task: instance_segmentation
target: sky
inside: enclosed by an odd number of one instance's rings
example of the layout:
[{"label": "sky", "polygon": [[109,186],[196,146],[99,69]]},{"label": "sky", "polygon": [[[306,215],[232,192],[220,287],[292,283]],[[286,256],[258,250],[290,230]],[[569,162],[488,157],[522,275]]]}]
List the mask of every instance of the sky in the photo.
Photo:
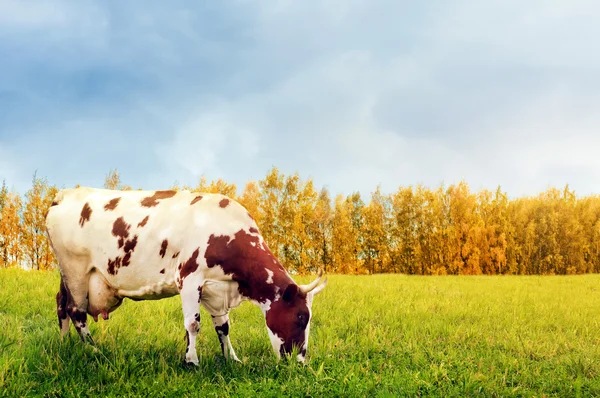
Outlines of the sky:
[{"label": "sky", "polygon": [[122,182],[135,188],[164,189],[176,184],[196,186],[202,174],[209,180],[222,178],[241,187],[248,181],[262,179],[274,165],[286,176],[297,172],[302,180],[311,178],[318,189],[326,187],[332,195],[358,192],[368,197],[379,185],[384,193],[417,184],[435,188],[466,181],[473,191],[500,188],[513,197],[535,195],[551,187],[563,188],[567,184],[578,195],[600,194],[600,53],[596,44],[600,34],[600,3],[582,0],[489,0],[483,1],[313,0],[148,1],[73,1],[0,0],[0,179],[22,194],[29,190],[34,172],[58,187],[101,186],[110,170],[118,169]]}]

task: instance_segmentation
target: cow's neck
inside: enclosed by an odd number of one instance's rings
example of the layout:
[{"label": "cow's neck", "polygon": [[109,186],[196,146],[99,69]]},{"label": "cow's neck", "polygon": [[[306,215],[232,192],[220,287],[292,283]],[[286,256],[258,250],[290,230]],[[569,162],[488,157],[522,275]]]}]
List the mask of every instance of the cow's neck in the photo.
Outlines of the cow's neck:
[{"label": "cow's neck", "polygon": [[278,272],[273,274],[272,279],[272,283],[268,283],[265,281],[260,281],[255,278],[249,278],[245,280],[238,280],[240,293],[245,297],[254,302],[265,311],[270,307],[270,304],[279,299],[288,285],[294,282],[284,270],[277,270]]},{"label": "cow's neck", "polygon": [[237,283],[239,292],[242,296],[258,303],[274,302],[290,283],[294,283],[289,275],[258,234],[255,228],[251,228],[247,231],[242,229],[232,235],[211,235],[208,240],[205,257],[208,268],[219,267]]}]

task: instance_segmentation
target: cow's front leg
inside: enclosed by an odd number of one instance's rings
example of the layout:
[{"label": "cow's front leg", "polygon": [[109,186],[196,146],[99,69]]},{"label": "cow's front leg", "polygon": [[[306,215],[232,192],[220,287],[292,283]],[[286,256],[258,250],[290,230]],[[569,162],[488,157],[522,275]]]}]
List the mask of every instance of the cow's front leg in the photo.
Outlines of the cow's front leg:
[{"label": "cow's front leg", "polygon": [[184,320],[184,325],[186,332],[186,337],[187,345],[185,359],[185,363],[197,365],[199,362],[196,349],[196,337],[200,329],[200,313],[198,288],[192,288],[190,283],[188,286],[184,286],[181,292],[182,305]]},{"label": "cow's front leg", "polygon": [[242,362],[237,358],[230,341],[229,334],[229,321],[228,314],[218,316],[212,316],[212,321],[218,336],[224,357],[228,360],[233,360],[238,362]]}]

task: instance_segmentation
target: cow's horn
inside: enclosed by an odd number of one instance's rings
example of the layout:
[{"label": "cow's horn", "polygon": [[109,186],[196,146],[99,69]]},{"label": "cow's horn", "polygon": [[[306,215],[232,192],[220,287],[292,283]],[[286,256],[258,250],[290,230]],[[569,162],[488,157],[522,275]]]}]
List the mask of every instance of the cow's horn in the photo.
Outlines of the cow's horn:
[{"label": "cow's horn", "polygon": [[319,269],[317,278],[315,280],[308,284],[304,285],[299,285],[299,288],[302,293],[306,294],[313,290],[319,283],[323,273],[322,269]]}]

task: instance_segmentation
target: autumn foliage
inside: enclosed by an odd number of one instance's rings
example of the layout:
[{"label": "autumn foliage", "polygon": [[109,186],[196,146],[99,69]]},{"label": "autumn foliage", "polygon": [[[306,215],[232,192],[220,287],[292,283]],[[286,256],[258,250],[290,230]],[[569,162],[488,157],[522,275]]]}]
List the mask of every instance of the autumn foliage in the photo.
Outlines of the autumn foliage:
[{"label": "autumn foliage", "polygon": [[[170,188],[222,193],[235,198],[247,208],[256,220],[266,241],[288,269],[300,273],[312,271],[319,267],[330,273],[358,274],[379,273],[400,273],[426,275],[465,274],[568,274],[600,272],[600,196],[577,197],[568,187],[559,190],[552,188],[536,196],[511,199],[501,190],[472,192],[465,182],[431,190],[421,185],[402,187],[390,194],[385,194],[378,188],[365,199],[358,192],[332,197],[327,189],[317,189],[311,179],[303,180],[296,174],[286,176],[273,167],[261,181],[249,181],[239,193],[236,186],[221,179],[208,182],[203,176],[195,187],[176,185]],[[57,189],[35,175],[30,189],[23,198],[4,184],[0,192],[0,267],[20,266],[30,269],[50,269],[56,265],[45,234],[44,216]],[[121,184],[118,172],[113,169],[106,177],[105,188],[129,190],[133,188]]]}]

